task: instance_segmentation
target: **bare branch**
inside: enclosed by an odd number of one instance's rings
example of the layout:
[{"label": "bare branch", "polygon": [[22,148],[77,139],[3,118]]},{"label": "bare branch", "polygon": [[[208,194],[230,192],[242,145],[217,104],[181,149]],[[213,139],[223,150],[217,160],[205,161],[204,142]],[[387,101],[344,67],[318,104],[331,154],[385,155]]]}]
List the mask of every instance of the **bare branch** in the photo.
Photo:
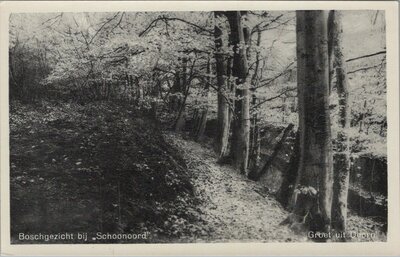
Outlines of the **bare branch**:
[{"label": "bare branch", "polygon": [[367,70],[376,68],[384,66],[383,65],[383,63],[380,63],[380,64],[373,66],[369,67],[365,67],[351,71],[347,72],[347,74],[350,74],[355,73],[361,71],[365,71]]},{"label": "bare branch", "polygon": [[297,90],[297,87],[293,87],[295,88],[288,88],[277,95],[273,97],[268,98],[263,100],[256,105],[253,106],[252,109],[253,110],[257,108],[261,105],[269,101],[271,101],[281,97],[281,96],[286,94],[287,93],[292,91]]},{"label": "bare branch", "polygon": [[63,13],[61,13],[59,14],[58,15],[47,20],[42,23],[42,25],[43,25],[51,21],[54,21],[49,25],[47,26],[50,27],[56,22],[57,22],[57,20],[61,19],[63,15]]},{"label": "bare branch", "polygon": [[260,82],[264,82],[262,84],[254,88],[258,88],[266,86],[270,84],[280,77],[286,74],[291,70],[293,69],[288,69],[296,62],[294,61],[288,65],[284,70],[285,71],[283,71],[274,77],[269,79],[266,79]]},{"label": "bare branch", "polygon": [[175,17],[171,17],[161,16],[157,18],[150,23],[147,28],[140,33],[139,32],[139,37],[143,36],[146,33],[156,26],[157,22],[160,21],[165,21],[163,22],[172,21],[179,21],[185,23],[198,29],[204,32],[207,32],[212,37],[214,32],[198,25],[180,18]]},{"label": "bare branch", "polygon": [[382,54],[386,54],[386,50],[382,50],[384,51],[381,51],[371,54],[361,56],[353,58],[351,58],[345,61],[348,62],[349,62],[357,60],[364,58],[366,58]]},{"label": "bare branch", "polygon": [[270,25],[279,20],[283,15],[282,13],[281,15],[279,15],[270,21],[266,24],[262,26],[261,25],[267,21],[263,21],[258,24],[252,29],[251,34],[252,35],[258,31],[258,30],[262,31],[267,29]]},{"label": "bare branch", "polygon": [[90,38],[89,44],[91,44],[100,31],[109,23],[116,18],[119,14],[119,12],[117,12],[112,18],[105,20],[107,21],[102,24],[102,25],[96,32],[91,39]]}]

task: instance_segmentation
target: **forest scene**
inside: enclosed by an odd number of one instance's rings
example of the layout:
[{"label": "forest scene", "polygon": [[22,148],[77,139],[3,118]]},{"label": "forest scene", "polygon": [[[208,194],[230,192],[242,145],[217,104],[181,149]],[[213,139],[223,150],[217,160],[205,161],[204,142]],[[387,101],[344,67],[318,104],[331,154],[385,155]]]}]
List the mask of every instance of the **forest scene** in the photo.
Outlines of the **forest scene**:
[{"label": "forest scene", "polygon": [[385,12],[377,10],[343,11],[332,10],[294,11],[247,11],[31,13],[12,13],[9,19],[9,89],[11,242],[15,244],[90,243],[200,243],[223,242],[348,242],[387,241],[387,166],[386,39]]}]

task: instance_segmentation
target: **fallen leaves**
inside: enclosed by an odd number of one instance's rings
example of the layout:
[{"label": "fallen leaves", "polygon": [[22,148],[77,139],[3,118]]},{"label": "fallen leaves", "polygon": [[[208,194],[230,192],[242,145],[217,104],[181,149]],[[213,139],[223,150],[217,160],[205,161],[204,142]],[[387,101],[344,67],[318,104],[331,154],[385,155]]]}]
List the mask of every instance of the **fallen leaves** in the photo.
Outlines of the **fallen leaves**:
[{"label": "fallen leaves", "polygon": [[[216,156],[208,147],[196,142],[186,140],[178,134],[168,133],[166,137],[170,143],[180,148],[189,168],[194,186],[195,195],[201,199],[199,210],[195,210],[193,215],[200,216],[198,232],[192,232],[196,235],[183,237],[181,241],[190,242],[302,242],[309,240],[305,235],[297,235],[287,227],[279,225],[289,214],[281,206],[269,193],[263,186],[245,178],[229,165],[218,165]],[[358,217],[357,223],[364,228],[373,229],[365,219]],[[315,194],[316,190],[312,188],[302,188],[305,193]],[[355,223],[350,219],[351,224]],[[382,236],[379,240],[386,237]]]},{"label": "fallen leaves", "polygon": [[[126,107],[104,103],[94,103],[85,106],[49,103],[43,107],[16,104],[10,115],[11,139],[11,203],[19,209],[12,208],[12,234],[22,230],[34,232],[34,228],[40,228],[40,232],[55,232],[59,230],[72,231],[97,231],[101,226],[112,232],[122,229],[135,231],[140,224],[144,224],[141,230],[150,231],[154,236],[151,240],[158,241],[157,227],[161,234],[171,236],[168,240],[181,235],[182,226],[189,218],[185,212],[191,204],[190,186],[183,161],[163,140],[153,121],[135,116],[132,111],[128,112]],[[158,224],[171,214],[177,214],[177,222],[168,227]],[[27,223],[23,218],[30,213],[32,217]],[[48,225],[40,227],[44,222]]]}]

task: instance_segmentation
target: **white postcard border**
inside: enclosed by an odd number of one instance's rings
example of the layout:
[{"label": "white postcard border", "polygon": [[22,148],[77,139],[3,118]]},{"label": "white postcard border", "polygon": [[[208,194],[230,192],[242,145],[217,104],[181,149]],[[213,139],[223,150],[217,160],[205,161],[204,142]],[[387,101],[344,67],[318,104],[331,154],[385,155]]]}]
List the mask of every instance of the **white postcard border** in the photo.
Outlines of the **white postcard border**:
[{"label": "white postcard border", "polygon": [[[276,1],[269,2],[249,1],[140,1],[133,2],[123,1],[106,1],[36,2],[4,2],[0,3],[0,115],[0,138],[1,146],[0,150],[1,184],[1,255],[8,255],[119,255],[184,255],[188,256],[199,255],[334,255],[400,255],[400,220],[399,133],[399,49],[398,2],[394,1]],[[69,245],[63,244],[39,245],[10,245],[9,165],[8,76],[8,18],[10,13],[17,12],[83,12],[142,11],[189,11],[236,10],[290,10],[311,9],[360,10],[373,9],[385,10],[386,14],[387,56],[387,100],[388,134],[387,138],[388,164],[388,229],[387,242],[357,243],[249,243],[207,243],[185,244],[80,244]]]}]

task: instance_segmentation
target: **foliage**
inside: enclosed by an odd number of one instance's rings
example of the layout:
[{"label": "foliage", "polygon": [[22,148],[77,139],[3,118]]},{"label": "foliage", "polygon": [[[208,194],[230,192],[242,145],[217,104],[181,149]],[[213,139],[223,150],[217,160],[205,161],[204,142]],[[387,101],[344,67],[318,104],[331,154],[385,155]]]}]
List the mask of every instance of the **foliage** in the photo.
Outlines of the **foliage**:
[{"label": "foliage", "polygon": [[[229,89],[221,93],[228,102],[230,111],[234,110],[234,103],[241,98],[236,95],[235,89],[250,89],[251,97],[250,116],[253,136],[257,124],[261,138],[257,138],[262,144],[259,160],[264,158],[283,128],[290,124],[298,124],[295,11],[247,11],[242,13],[242,21],[250,36],[245,44],[230,46],[230,29],[227,17],[219,12],[135,12],[11,14],[10,19],[9,76],[10,100],[12,212],[15,226],[12,233],[23,230],[37,231],[36,223],[50,232],[56,227],[52,222],[63,222],[64,230],[73,231],[87,227],[87,231],[130,232],[137,230],[151,232],[153,240],[163,242],[172,237],[190,241],[186,236],[203,237],[215,231],[203,220],[204,216],[193,193],[193,186],[209,194],[227,197],[235,187],[246,191],[246,196],[256,194],[250,184],[240,182],[216,186],[215,181],[230,180],[232,172],[229,167],[219,167],[209,155],[211,148],[196,150],[196,145],[179,145],[188,152],[179,153],[164,140],[158,122],[169,125],[181,120],[198,119],[200,109],[205,111],[208,120],[216,118],[218,107],[214,25],[223,31],[221,53],[227,64],[234,56],[234,50],[246,48],[248,65],[247,80],[237,86],[237,78],[229,74],[225,78]],[[343,11],[345,20],[344,33],[344,51],[349,81],[349,94],[351,127],[346,132],[350,139],[352,160],[365,155],[385,159],[387,130],[385,25],[384,14],[379,11]],[[338,97],[336,88],[332,88],[329,100],[333,143],[341,129],[338,125]],[[280,169],[291,157],[295,132],[285,144]],[[262,200],[256,202],[257,215],[261,215],[267,206],[276,202],[262,195]],[[230,202],[222,198],[217,198],[229,222],[236,222],[230,215]],[[319,193],[312,187],[301,187],[294,190],[297,194],[313,196]],[[276,224],[284,212],[278,207],[269,213]],[[241,227],[251,221],[255,228],[261,224],[249,220],[251,216],[241,218]],[[235,239],[248,235],[230,231],[230,236]],[[186,162],[195,175],[194,186],[190,178]],[[206,214],[214,214],[212,203],[205,207]],[[243,205],[248,209],[255,202],[246,198]],[[207,165],[197,160],[195,156],[200,154],[206,159]],[[293,240],[284,233],[278,240]],[[266,237],[275,231],[263,231]],[[184,161],[181,156],[193,159]]]},{"label": "foliage", "polygon": [[[177,110],[170,107],[175,98],[182,102],[187,88],[186,112],[190,114],[200,108],[209,107],[209,118],[216,118],[217,108],[213,31],[216,24],[222,29],[224,42],[228,42],[229,23],[224,15],[217,15],[217,19],[212,12],[119,12],[115,13],[47,13],[42,15],[14,14],[10,16],[10,97],[29,98],[38,96],[52,99],[77,100],[84,103],[91,100],[116,99],[130,102],[149,110],[155,102],[163,117],[174,121]],[[344,42],[346,59],[356,59],[346,63],[350,82],[351,140],[355,153],[385,156],[387,120],[386,115],[386,54],[362,58],[358,57],[385,50],[385,27],[384,15],[378,11],[344,11]],[[243,22],[250,32],[250,40],[247,46],[249,68],[248,81],[243,86],[250,87],[258,102],[250,111],[257,114],[263,125],[285,126],[289,123],[297,124],[296,53],[294,11],[248,11],[243,17]],[[330,101],[332,111],[331,119],[334,136],[338,130],[337,93],[333,87]],[[233,56],[232,47],[227,43],[222,47],[225,57]],[[232,103],[236,96],[231,92],[225,92],[225,96]],[[208,59],[211,63],[211,74],[206,73]],[[261,34],[261,43],[257,45],[258,30]],[[206,95],[203,90],[209,86],[211,91]],[[236,78],[230,76],[230,84],[234,83]],[[178,80],[186,85],[175,86]],[[255,69],[257,60],[260,68]]]}]

